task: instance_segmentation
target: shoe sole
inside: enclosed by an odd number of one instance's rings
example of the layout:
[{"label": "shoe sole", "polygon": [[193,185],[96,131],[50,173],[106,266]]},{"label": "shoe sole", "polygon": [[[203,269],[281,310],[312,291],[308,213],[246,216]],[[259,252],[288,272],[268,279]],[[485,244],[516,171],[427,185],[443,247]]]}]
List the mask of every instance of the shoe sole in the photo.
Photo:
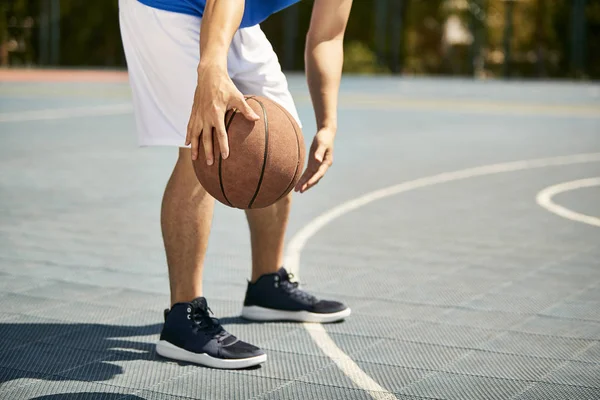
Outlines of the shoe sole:
[{"label": "shoe sole", "polygon": [[258,306],[244,306],[242,310],[241,316],[246,319],[256,321],[291,321],[300,322],[327,323],[336,322],[347,318],[351,313],[350,308],[334,313],[314,313],[306,311],[288,311],[272,309]]},{"label": "shoe sole", "polygon": [[194,353],[178,347],[168,342],[169,341],[160,340],[156,345],[156,352],[162,357],[199,364],[208,367],[220,369],[242,369],[258,365],[265,362],[267,358],[266,354],[249,358],[239,359],[221,359],[212,357],[205,353]]}]

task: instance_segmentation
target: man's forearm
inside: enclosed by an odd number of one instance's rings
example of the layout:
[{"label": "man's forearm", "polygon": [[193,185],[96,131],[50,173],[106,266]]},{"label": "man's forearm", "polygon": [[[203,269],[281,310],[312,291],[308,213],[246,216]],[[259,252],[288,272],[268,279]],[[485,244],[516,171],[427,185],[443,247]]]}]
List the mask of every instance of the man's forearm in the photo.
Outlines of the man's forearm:
[{"label": "man's forearm", "polygon": [[230,45],[234,35],[240,25],[244,11],[244,0],[229,0],[225,1],[213,0],[207,0],[202,19],[200,38],[200,48],[201,60],[200,65],[204,65],[209,64],[227,68],[227,56]]},{"label": "man's forearm", "polygon": [[305,59],[307,80],[315,113],[316,120],[318,129],[329,128],[335,131],[337,128],[337,109],[338,97],[343,61],[343,43],[341,39],[336,39],[328,41],[323,41],[319,43],[311,43],[311,38],[307,39]]},{"label": "man's forearm", "polygon": [[307,35],[305,54],[305,64],[307,79],[315,113],[318,129],[329,128],[335,131],[337,127],[337,110],[338,96],[343,64],[343,39],[352,3],[352,0],[315,0],[309,31]]}]

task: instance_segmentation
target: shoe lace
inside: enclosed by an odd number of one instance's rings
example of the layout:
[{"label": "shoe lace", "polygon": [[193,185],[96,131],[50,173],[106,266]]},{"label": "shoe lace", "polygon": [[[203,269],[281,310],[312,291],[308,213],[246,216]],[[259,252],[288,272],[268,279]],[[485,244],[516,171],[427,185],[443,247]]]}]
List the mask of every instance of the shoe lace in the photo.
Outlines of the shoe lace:
[{"label": "shoe lace", "polygon": [[230,336],[232,335],[226,331],[222,326],[218,318],[211,316],[215,314],[211,310],[208,306],[207,309],[203,310],[199,308],[194,309],[191,315],[191,319],[194,326],[193,332],[196,333],[200,330],[202,330],[213,335],[214,338],[220,343]]},{"label": "shoe lace", "polygon": [[280,286],[284,291],[290,295],[290,296],[299,300],[308,302],[312,304],[316,303],[317,301],[316,297],[304,291],[299,288],[299,282],[293,282],[290,280],[294,278],[293,273],[288,273],[282,280],[281,278]]}]

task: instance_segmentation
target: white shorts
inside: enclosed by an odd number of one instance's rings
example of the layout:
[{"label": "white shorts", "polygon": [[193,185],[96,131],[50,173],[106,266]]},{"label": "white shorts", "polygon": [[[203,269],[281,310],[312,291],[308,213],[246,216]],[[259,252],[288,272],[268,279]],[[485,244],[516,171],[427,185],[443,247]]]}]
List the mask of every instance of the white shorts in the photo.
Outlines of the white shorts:
[{"label": "white shorts", "polygon": [[[197,81],[197,68],[199,61],[199,42],[201,18],[152,8],[144,5],[135,0],[119,0],[121,34],[127,62],[140,146],[165,145],[185,147],[185,138]],[[228,54],[228,73],[234,83],[243,94],[261,95],[276,101],[284,107],[299,121],[298,115],[284,75],[272,46],[258,25],[238,30],[234,36]]]}]

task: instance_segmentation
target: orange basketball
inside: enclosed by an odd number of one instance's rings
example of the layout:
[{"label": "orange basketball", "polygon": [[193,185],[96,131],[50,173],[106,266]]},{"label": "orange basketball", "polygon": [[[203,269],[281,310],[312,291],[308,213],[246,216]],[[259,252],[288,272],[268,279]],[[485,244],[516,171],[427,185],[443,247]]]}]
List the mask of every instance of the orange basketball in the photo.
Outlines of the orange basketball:
[{"label": "orange basketball", "polygon": [[225,115],[225,123],[228,136],[230,152],[227,159],[221,159],[217,141],[214,141],[214,162],[212,166],[207,165],[202,142],[200,140],[199,157],[193,164],[198,179],[207,192],[225,205],[241,209],[262,208],[272,205],[290,192],[300,178],[305,161],[305,147],[302,132],[295,119],[281,106],[272,100],[259,96],[250,96],[245,99],[260,118],[257,122],[248,121],[238,110],[229,110]]}]

